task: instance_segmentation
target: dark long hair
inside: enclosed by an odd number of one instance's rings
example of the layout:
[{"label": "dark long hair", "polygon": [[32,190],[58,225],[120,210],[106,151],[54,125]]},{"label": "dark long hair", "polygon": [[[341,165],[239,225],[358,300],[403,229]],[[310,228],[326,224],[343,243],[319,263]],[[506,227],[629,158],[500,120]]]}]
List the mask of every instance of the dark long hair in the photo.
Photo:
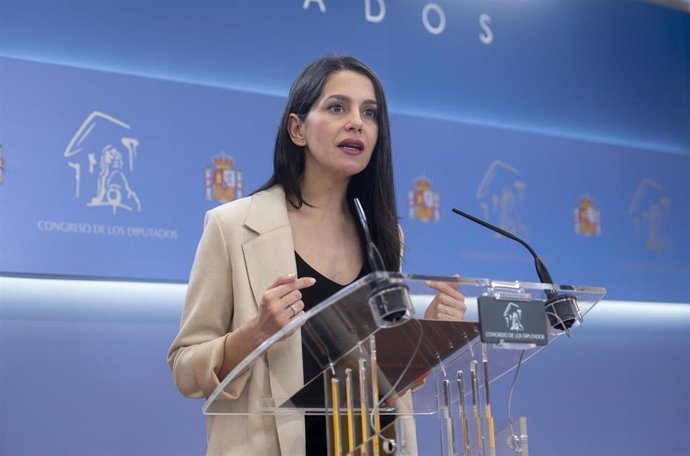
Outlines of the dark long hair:
[{"label": "dark long hair", "polygon": [[352,210],[352,199],[358,197],[365,211],[373,240],[381,254],[385,266],[388,270],[395,271],[399,270],[401,261],[401,240],[398,224],[393,174],[389,119],[383,86],[376,73],[359,60],[351,56],[329,55],[315,61],[305,68],[292,85],[278,130],[274,150],[274,171],[272,176],[258,191],[264,190],[277,184],[282,186],[290,203],[297,208],[309,203],[302,198],[300,186],[305,167],[305,157],[304,148],[293,143],[288,133],[289,114],[294,113],[303,121],[321,94],[328,77],[335,72],[347,70],[362,74],[373,83],[376,98],[378,115],[378,135],[376,145],[367,167],[350,179],[347,194],[348,201]]}]

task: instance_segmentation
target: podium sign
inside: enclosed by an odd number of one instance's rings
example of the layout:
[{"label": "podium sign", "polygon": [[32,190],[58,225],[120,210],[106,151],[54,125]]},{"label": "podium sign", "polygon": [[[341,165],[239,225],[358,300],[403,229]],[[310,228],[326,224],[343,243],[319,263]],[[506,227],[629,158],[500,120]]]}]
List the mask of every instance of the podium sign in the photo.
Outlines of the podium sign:
[{"label": "podium sign", "polygon": [[516,299],[499,299],[493,296],[482,296],[477,299],[478,305],[479,320],[481,324],[481,338],[482,342],[505,345],[513,343],[521,347],[526,344],[533,345],[547,345],[548,341],[546,311],[543,300],[535,299],[520,300]]}]

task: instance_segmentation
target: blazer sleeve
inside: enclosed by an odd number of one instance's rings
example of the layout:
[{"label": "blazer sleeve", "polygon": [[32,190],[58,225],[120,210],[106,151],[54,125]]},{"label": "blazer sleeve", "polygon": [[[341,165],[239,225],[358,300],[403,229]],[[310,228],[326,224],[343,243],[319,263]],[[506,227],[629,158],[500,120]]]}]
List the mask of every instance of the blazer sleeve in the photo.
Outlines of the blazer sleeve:
[{"label": "blazer sleeve", "polygon": [[[234,305],[232,279],[232,268],[228,246],[218,219],[213,211],[208,211],[205,217],[203,234],[198,245],[189,281],[179,332],[168,351],[168,363],[171,368],[176,386],[186,396],[195,398],[208,397],[220,383],[218,373],[224,360],[225,340],[231,328]],[[232,398],[239,396],[250,375],[249,369],[224,390]]]}]

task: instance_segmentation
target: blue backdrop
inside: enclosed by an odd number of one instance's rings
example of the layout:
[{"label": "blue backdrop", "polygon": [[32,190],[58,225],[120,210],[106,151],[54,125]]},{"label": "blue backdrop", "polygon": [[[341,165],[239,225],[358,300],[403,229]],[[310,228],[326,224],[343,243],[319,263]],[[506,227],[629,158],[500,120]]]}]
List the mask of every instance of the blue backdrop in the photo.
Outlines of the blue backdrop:
[{"label": "blue backdrop", "polygon": [[[276,96],[3,58],[0,62],[0,86],[7,88],[0,113],[5,164],[4,183],[0,189],[0,210],[3,215],[0,268],[4,273],[63,275],[185,282],[206,209],[256,189],[270,174],[273,141],[283,99]],[[399,209],[407,246],[406,271],[530,280],[536,280],[529,254],[519,246],[456,217],[449,210],[458,206],[532,242],[560,283],[607,286],[610,298],[687,301],[686,281],[690,278],[690,236],[685,228],[690,222],[690,207],[683,202],[690,193],[690,156],[651,149],[471,123],[395,112],[392,121]]]}]

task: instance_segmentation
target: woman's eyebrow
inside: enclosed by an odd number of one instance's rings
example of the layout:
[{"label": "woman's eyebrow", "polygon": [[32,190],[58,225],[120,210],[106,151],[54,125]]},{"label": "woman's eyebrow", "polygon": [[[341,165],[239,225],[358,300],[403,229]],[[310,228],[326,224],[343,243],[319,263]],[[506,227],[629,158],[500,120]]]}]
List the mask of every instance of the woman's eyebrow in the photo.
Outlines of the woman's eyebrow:
[{"label": "woman's eyebrow", "polygon": [[[331,94],[324,99],[327,100],[334,99],[336,100],[346,102],[350,102],[351,100],[350,96],[339,94]],[[362,104],[369,105],[373,104],[375,105],[377,104],[376,100],[370,99],[366,99],[364,100],[363,100]]]}]

